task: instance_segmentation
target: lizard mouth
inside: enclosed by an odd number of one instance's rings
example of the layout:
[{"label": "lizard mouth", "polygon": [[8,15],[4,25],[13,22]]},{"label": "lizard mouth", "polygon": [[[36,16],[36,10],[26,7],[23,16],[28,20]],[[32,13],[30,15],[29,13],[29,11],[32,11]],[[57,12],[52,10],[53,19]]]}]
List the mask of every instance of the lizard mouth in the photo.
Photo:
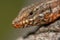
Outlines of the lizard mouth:
[{"label": "lizard mouth", "polygon": [[18,24],[13,24],[14,28],[20,28],[20,25]]},{"label": "lizard mouth", "polygon": [[13,23],[13,25],[15,28],[19,28],[26,27],[29,22],[28,20],[26,20],[22,21]]},{"label": "lizard mouth", "polygon": [[23,20],[19,22],[13,22],[13,26],[16,28],[23,28],[29,26],[27,25],[32,25],[32,21],[34,20],[30,19],[28,20]]}]

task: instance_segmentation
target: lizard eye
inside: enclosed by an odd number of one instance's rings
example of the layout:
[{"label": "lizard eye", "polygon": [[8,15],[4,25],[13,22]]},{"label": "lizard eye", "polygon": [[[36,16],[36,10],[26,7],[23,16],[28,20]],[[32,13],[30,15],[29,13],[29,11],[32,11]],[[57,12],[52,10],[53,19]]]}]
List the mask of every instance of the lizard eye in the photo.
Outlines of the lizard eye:
[{"label": "lizard eye", "polygon": [[32,13],[34,12],[30,12],[30,15],[34,14]]}]

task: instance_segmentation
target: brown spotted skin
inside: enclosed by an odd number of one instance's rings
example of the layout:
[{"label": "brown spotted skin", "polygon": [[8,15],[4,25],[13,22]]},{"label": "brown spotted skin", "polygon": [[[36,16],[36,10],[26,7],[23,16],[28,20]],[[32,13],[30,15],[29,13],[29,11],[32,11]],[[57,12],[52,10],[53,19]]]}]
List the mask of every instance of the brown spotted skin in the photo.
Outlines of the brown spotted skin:
[{"label": "brown spotted skin", "polygon": [[49,1],[38,3],[36,3],[24,8],[19,12],[18,16],[14,19],[12,23],[15,28],[22,28],[30,26],[37,26],[41,25],[48,24],[55,21],[56,19],[60,17],[60,1],[58,0],[49,0]]}]

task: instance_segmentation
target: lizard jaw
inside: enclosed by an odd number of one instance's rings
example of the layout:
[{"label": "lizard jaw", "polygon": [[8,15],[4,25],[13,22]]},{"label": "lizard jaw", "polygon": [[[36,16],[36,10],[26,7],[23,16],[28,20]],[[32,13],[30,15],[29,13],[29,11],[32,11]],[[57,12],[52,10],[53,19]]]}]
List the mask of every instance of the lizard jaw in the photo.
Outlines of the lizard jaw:
[{"label": "lizard jaw", "polygon": [[15,28],[20,28],[27,27],[27,25],[32,25],[32,23],[33,19],[26,19],[28,20],[23,20],[19,22],[14,23],[16,22],[14,22],[12,23]]},{"label": "lizard jaw", "polygon": [[27,20],[23,20],[25,21],[21,21],[17,23],[18,22],[14,23],[16,22],[12,22],[12,25],[16,28],[21,28],[25,26],[26,27],[28,25],[25,25],[29,23],[29,21]]}]

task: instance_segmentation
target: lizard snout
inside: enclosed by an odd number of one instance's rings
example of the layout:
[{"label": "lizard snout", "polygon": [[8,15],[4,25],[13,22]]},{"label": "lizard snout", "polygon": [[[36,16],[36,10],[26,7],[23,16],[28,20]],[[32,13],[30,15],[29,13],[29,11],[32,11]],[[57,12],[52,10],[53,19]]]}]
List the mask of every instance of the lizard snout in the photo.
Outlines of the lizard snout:
[{"label": "lizard snout", "polygon": [[18,21],[13,21],[12,23],[13,27],[18,28],[22,27],[22,22]]},{"label": "lizard snout", "polygon": [[16,28],[20,28],[19,25],[20,24],[14,24],[12,25]]}]

